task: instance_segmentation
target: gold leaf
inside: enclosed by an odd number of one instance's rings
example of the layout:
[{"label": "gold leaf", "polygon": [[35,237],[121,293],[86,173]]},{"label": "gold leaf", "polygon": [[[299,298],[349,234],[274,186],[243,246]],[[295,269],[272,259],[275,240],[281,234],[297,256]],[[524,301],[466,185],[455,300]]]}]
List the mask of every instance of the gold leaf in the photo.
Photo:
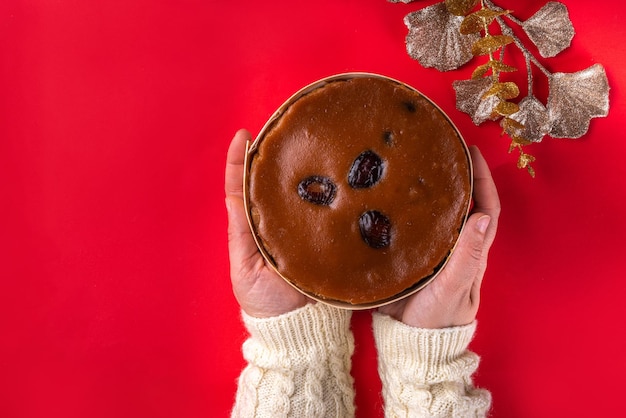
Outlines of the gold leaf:
[{"label": "gold leaf", "polygon": [[523,144],[513,141],[509,148],[509,153],[513,151],[516,147],[519,150],[520,154],[518,159],[517,166],[520,169],[526,168],[530,176],[534,178],[536,174],[534,168],[530,164],[537,159],[533,156],[524,152],[522,149]]},{"label": "gold leaf", "polygon": [[459,27],[463,18],[452,14],[448,12],[443,2],[436,4],[411,13],[405,16],[404,21],[409,31],[406,37],[406,46],[408,54],[426,68],[433,67],[441,71],[455,70],[472,59],[471,46],[481,36],[477,35],[462,35],[459,31]]},{"label": "gold leaf", "polygon": [[520,92],[518,86],[513,82],[495,82],[492,86],[488,91],[484,93],[483,98],[486,98],[492,95],[496,95],[502,99],[510,99],[514,98],[518,96]]},{"label": "gold leaf", "polygon": [[487,8],[483,8],[485,9],[478,10],[475,14],[484,19],[490,23],[497,17],[509,14],[511,13],[511,10],[496,10]]},{"label": "gold leaf", "polygon": [[525,127],[522,123],[514,119],[510,118],[504,118],[501,123],[503,130],[503,134],[506,133],[512,137],[516,136],[520,136],[523,131]]},{"label": "gold leaf", "polygon": [[445,5],[448,11],[452,14],[458,16],[463,16],[467,15],[470,11],[478,5],[479,0],[445,0]]},{"label": "gold leaf", "polygon": [[477,33],[484,29],[486,24],[485,21],[474,13],[465,17],[462,22],[459,29],[461,33],[466,35],[472,33]]},{"label": "gold leaf", "polygon": [[[513,145],[518,146],[522,146],[529,145],[533,142],[521,136],[517,135],[510,135]],[[505,118],[504,120],[509,120],[509,118]]]},{"label": "gold leaf", "polygon": [[518,70],[516,68],[503,63],[498,60],[491,60],[477,67],[472,74],[471,79],[477,79],[482,77],[491,69],[494,73],[505,72],[513,72]]},{"label": "gold leaf", "polygon": [[490,35],[476,41],[472,46],[472,54],[475,56],[490,54],[494,52],[500,48],[504,46],[514,42],[513,38],[509,36],[505,35]]},{"label": "gold leaf", "polygon": [[508,65],[503,63],[502,61],[497,60],[493,60],[492,59],[491,64],[494,70],[496,70],[500,72],[513,72],[517,71],[517,68]]},{"label": "gold leaf", "polygon": [[535,161],[536,159],[535,157],[529,154],[520,151],[520,156],[518,162],[518,168],[525,168],[531,163]]},{"label": "gold leaf", "polygon": [[493,61],[490,61],[477,67],[473,72],[471,78],[472,79],[474,80],[482,78],[492,67],[491,66],[491,62]]},{"label": "gold leaf", "polygon": [[[535,158],[528,154],[523,154],[519,157],[517,166],[521,169],[526,168],[529,174],[532,178],[534,178],[536,174],[534,168],[529,164],[535,160]],[[532,157],[532,161],[530,158],[527,157]]]},{"label": "gold leaf", "polygon": [[519,106],[515,103],[503,101],[502,101],[496,105],[494,109],[495,112],[500,115],[505,116],[509,116],[519,111]]},{"label": "gold leaf", "polygon": [[479,32],[487,26],[491,24],[496,17],[504,15],[511,12],[507,10],[498,11],[490,9],[482,9],[477,11],[466,16],[461,24],[460,31],[464,34],[474,33]]}]

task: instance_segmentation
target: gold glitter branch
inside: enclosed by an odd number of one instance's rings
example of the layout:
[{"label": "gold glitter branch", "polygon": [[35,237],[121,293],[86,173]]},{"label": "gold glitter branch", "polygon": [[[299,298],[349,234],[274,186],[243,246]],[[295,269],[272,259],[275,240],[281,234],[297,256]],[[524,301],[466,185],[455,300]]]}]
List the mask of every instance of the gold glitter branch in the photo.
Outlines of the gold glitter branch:
[{"label": "gold glitter branch", "polygon": [[[513,72],[517,69],[504,63],[503,60],[505,47],[516,41],[510,34],[492,35],[489,30],[489,26],[499,17],[510,14],[511,11],[487,7],[485,2],[481,1],[480,10],[465,15],[459,29],[462,34],[467,35],[473,33],[484,33],[483,37],[474,43],[472,47],[473,56],[488,55],[489,61],[485,64],[479,66],[470,77],[474,80],[482,78],[491,70],[492,83],[488,90],[480,98],[484,100],[492,96],[497,96],[497,103],[493,108],[489,119],[496,120],[502,118],[501,125],[504,133],[508,133],[511,138],[510,153],[515,149],[519,150],[518,168],[526,168],[531,176],[535,177],[535,171],[531,164],[536,158],[525,152],[522,147],[532,142],[523,136],[524,124],[510,117],[520,111],[519,105],[508,100],[518,98],[520,90],[517,84],[511,81],[502,82],[499,75],[503,72]],[[494,53],[499,50],[501,51],[499,59],[494,58]],[[453,14],[458,8],[453,7]],[[455,4],[451,1],[447,3]]]},{"label": "gold glitter branch", "polygon": [[[535,157],[525,152],[524,147],[542,140],[547,135],[557,138],[579,138],[587,132],[591,118],[606,116],[608,112],[608,82],[603,66],[597,64],[576,73],[550,73],[524,45],[507,23],[509,21],[520,27],[534,44],[543,58],[553,57],[568,47],[575,33],[564,4],[557,2],[549,2],[525,22],[512,16],[512,11],[500,8],[489,0],[447,0],[406,15],[404,21],[409,30],[406,40],[407,53],[426,67],[433,67],[443,72],[459,68],[475,57],[486,56],[489,60],[475,69],[470,79],[453,82],[458,109],[470,115],[477,126],[488,120],[499,120],[503,131],[512,141],[508,152],[518,151],[518,168],[525,168],[533,178],[536,172],[531,165]],[[517,103],[513,101],[521,94],[516,82],[503,80],[501,74],[518,70],[504,62],[504,52],[509,45],[515,45],[525,58],[528,85],[527,95]],[[533,64],[547,77],[549,84],[547,106],[533,95]],[[499,34],[490,30],[495,22],[500,28]],[[408,3],[412,0],[388,0],[394,2]]]}]

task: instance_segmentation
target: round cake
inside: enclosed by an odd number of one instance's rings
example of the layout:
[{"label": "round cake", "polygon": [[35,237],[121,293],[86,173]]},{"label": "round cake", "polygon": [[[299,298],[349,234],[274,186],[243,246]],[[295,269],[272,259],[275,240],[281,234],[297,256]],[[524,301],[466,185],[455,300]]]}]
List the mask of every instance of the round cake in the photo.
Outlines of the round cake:
[{"label": "round cake", "polygon": [[455,127],[441,110],[417,91],[395,80],[372,74],[354,74],[336,76],[310,86],[294,96],[273,116],[249,150],[246,178],[246,201],[249,220],[258,245],[265,257],[281,276],[307,295],[319,300],[354,307],[379,305],[411,293],[432,278],[445,263],[454,247],[466,218],[471,198],[471,165],[466,146]]}]

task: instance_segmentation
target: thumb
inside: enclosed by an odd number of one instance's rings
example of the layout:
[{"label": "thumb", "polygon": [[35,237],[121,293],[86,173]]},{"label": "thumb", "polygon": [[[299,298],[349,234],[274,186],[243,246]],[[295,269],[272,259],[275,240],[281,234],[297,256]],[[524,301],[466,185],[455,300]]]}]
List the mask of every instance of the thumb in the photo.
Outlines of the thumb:
[{"label": "thumb", "polygon": [[452,255],[446,268],[449,283],[448,285],[459,290],[466,289],[470,286],[474,287],[476,280],[479,288],[486,266],[486,234],[491,220],[491,216],[481,213],[474,213],[469,218],[462,232],[456,247]]},{"label": "thumb", "polygon": [[473,265],[477,265],[484,264],[486,261],[485,252],[487,231],[491,222],[491,218],[489,215],[482,213],[474,213],[469,218],[458,244],[465,263],[470,263]]},{"label": "thumb", "polygon": [[476,260],[476,269],[471,283],[470,296],[470,300],[473,305],[477,306],[480,300],[480,291],[487,264],[487,257],[490,246],[494,236],[488,237],[489,226],[492,222],[491,216],[484,214],[476,213],[470,218],[476,224],[469,226],[474,229],[472,247],[473,259]]}]

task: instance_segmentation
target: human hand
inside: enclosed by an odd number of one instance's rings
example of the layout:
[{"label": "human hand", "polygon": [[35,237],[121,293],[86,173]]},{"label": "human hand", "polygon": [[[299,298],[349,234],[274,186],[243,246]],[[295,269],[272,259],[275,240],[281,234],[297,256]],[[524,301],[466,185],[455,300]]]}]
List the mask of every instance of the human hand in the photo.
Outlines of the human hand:
[{"label": "human hand", "polygon": [[460,237],[455,250],[445,267],[433,281],[423,289],[407,298],[379,308],[379,312],[390,316],[411,326],[430,329],[467,325],[475,319],[479,305],[481,283],[486,269],[488,252],[495,237],[500,209],[499,197],[488,166],[477,147],[469,147],[474,167],[474,207]]},{"label": "human hand", "polygon": [[251,232],[244,209],[243,187],[244,160],[246,149],[246,142],[251,140],[251,134],[244,130],[239,130],[235,135],[228,150],[225,174],[225,189],[226,197],[225,201],[228,214],[228,242],[230,262],[230,272],[233,289],[236,298],[241,307],[248,315],[261,318],[275,316],[288,312],[305,305],[311,300],[299,292],[281,278],[265,261],[258,249]]}]

